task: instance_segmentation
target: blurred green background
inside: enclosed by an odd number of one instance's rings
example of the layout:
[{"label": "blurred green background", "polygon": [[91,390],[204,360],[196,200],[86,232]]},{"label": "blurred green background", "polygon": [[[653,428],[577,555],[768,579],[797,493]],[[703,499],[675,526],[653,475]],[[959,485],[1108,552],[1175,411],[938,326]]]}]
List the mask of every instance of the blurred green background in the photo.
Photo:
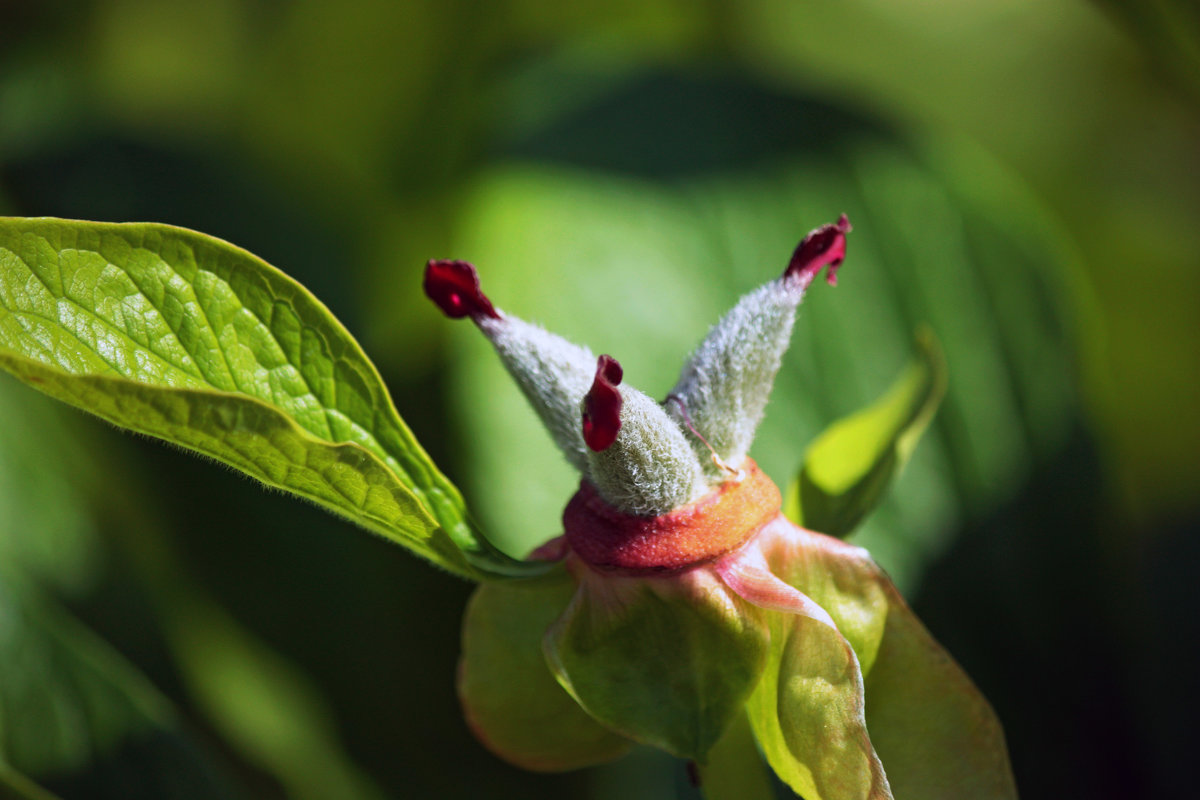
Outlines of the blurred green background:
[{"label": "blurred green background", "polygon": [[[1200,608],[1200,298],[1200,13],[1189,0],[1131,2],[680,0],[286,2],[282,0],[0,0],[0,213],[181,224],[237,242],[307,284],[347,325],[377,362],[405,418],[499,544],[519,554],[554,535],[575,480],[472,326],[446,322],[418,291],[428,257],[472,259],[497,305],[622,360],[629,382],[663,396],[688,352],[740,293],[777,274],[804,232],[846,211],[855,225],[839,287],[810,294],[753,455],[781,484],[816,431],[880,394],[911,353],[913,330],[927,321],[944,344],[952,377],[944,407],[889,500],[855,536],[886,566],[932,630],[976,679],[1003,719],[1024,798],[1181,796],[1191,784]],[[612,766],[558,777],[510,769],[474,743],[459,715],[453,687],[459,616],[470,588],[370,535],[185,454],[111,430],[0,377],[0,795],[9,765],[65,797],[690,797],[682,764],[644,751]]]}]

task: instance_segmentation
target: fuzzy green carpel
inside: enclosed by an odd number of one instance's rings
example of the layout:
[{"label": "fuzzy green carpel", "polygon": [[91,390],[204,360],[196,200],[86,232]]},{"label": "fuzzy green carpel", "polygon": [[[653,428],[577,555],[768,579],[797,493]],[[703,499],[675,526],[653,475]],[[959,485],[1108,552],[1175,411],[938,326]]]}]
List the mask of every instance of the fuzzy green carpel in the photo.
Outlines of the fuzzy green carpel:
[{"label": "fuzzy green carpel", "polygon": [[[516,717],[568,696],[586,716],[566,715],[539,732],[500,718],[486,725],[470,696],[530,696],[498,682],[463,681],[468,718],[487,746],[515,763],[600,764],[614,752],[601,731],[665,750],[702,766],[698,773],[729,797],[737,775],[755,775],[738,761],[759,758],[752,747],[713,749],[746,722],[769,766],[787,785],[809,800],[886,800],[897,786],[901,797],[1012,799],[1016,795],[999,724],[986,702],[949,656],[931,639],[866,551],[805,528],[783,516],[780,494],[747,455],[791,334],[798,305],[822,268],[829,279],[844,260],[849,221],[845,217],[815,230],[800,243],[782,276],[745,296],[706,336],[662,405],[624,383],[620,365],[507,316],[473,315],[583,480],[563,515],[565,535],[540,547],[535,556],[563,562],[565,580],[536,612],[536,624],[503,644],[525,652],[499,657],[499,664],[523,663],[544,699],[505,705]],[[932,338],[926,338],[920,360],[880,403],[817,438],[792,495],[805,516],[843,535],[875,506],[924,431],[941,398],[945,377]],[[492,591],[484,586],[475,597],[464,633],[465,652],[478,652],[494,638],[476,622]],[[479,308],[492,308],[471,270]],[[550,367],[544,351],[568,356]],[[545,623],[535,654],[534,629]],[[549,673],[563,692],[550,691]]]}]

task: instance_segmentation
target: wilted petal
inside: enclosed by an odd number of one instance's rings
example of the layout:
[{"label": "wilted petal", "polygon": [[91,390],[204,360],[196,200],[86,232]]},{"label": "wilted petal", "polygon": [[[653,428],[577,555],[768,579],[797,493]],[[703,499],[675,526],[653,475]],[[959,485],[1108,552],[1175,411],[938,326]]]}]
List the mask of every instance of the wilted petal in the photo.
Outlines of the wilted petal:
[{"label": "wilted petal", "polygon": [[601,575],[577,562],[581,588],[567,609],[546,635],[547,660],[563,684],[592,716],[624,735],[682,757],[702,761],[745,702],[761,672],[768,646],[764,613],[739,598],[709,568],[697,568],[668,577],[626,577],[614,574]]},{"label": "wilted petal", "polygon": [[776,775],[807,800],[884,800],[892,797],[880,761],[872,747],[864,718],[862,677],[858,661],[848,642],[832,627],[810,616],[770,613],[771,654],[762,679],[746,706],[756,737]]},{"label": "wilted petal", "polygon": [[874,667],[866,679],[867,721],[871,736],[898,796],[942,800],[1015,800],[1017,794],[1001,726],[990,705],[950,655],[935,641],[889,582],[885,585],[890,606],[883,639]]},{"label": "wilted petal", "polygon": [[1009,800],[1017,797],[1001,727],[989,704],[963,671],[920,623],[888,578],[864,550],[824,535],[803,530],[784,520],[776,520],[755,540],[775,573],[824,607],[857,652],[865,676],[866,720],[872,742],[894,791],[902,798]]},{"label": "wilted petal", "polygon": [[468,724],[482,743],[499,756],[520,767],[541,771],[567,770],[606,762],[625,754],[632,742],[610,731],[588,715],[557,682],[544,661],[542,642],[546,629],[569,602],[575,590],[574,581],[561,570],[554,575],[528,582],[484,583],[475,591],[468,605],[463,628],[462,654],[459,665],[458,687]]},{"label": "wilted petal", "polygon": [[785,520],[777,520],[739,551],[722,558],[714,568],[741,597],[770,610],[771,653],[763,677],[746,706],[750,722],[769,763],[783,781],[808,800],[881,800],[891,797],[886,776],[867,734],[862,673],[854,648],[841,633],[830,614],[806,594],[770,572],[764,546],[772,547],[778,537],[797,529]]}]

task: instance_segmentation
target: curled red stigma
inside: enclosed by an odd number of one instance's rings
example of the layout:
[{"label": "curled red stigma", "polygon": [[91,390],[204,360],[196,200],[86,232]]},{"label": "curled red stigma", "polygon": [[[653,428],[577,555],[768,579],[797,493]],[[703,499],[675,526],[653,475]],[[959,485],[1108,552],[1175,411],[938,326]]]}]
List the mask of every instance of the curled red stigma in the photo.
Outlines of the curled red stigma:
[{"label": "curled red stigma", "polygon": [[477,320],[481,317],[501,318],[480,288],[480,282],[475,267],[468,262],[456,260],[430,260],[426,266],[423,285],[426,294],[450,318],[470,317]]},{"label": "curled red stigma", "polygon": [[852,229],[847,216],[843,213],[836,223],[821,226],[808,234],[798,245],[784,274],[785,278],[797,280],[802,288],[806,288],[815,278],[823,266],[828,265],[826,280],[831,285],[836,285],[836,271],[845,257],[846,240],[845,235]]},{"label": "curled red stigma", "polygon": [[623,371],[619,363],[609,355],[600,355],[593,383],[585,398],[582,419],[583,438],[588,447],[595,452],[600,452],[611,446],[616,439],[620,429],[620,412],[622,404],[622,398],[617,387],[623,378]]}]

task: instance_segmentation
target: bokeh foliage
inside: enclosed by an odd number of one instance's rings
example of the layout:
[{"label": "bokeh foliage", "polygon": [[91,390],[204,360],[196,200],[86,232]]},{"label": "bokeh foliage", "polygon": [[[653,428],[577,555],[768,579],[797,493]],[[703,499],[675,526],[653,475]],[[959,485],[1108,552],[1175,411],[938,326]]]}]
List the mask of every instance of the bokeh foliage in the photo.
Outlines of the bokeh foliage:
[{"label": "bokeh foliage", "polygon": [[[497,304],[620,358],[632,380],[653,394],[736,295],[779,271],[799,235],[845,210],[856,225],[839,288],[814,288],[753,455],[783,485],[815,432],[878,396],[910,356],[913,328],[928,322],[945,348],[950,381],[944,406],[889,501],[855,536],[889,568],[931,628],[982,685],[1006,724],[1024,797],[1155,795],[1182,786],[1188,693],[1169,711],[1153,689],[1186,680],[1194,633],[1197,598],[1188,576],[1200,507],[1200,324],[1200,157],[1194,18],[1181,3],[848,3],[510,2],[269,2],[265,0],[56,0],[0,6],[0,213],[179,223],[237,242],[302,281],[366,344],[420,442],[463,489],[485,530],[516,554],[553,535],[573,481],[485,347],[466,326],[447,326],[417,291],[420,266],[433,255],[473,259]],[[0,379],[0,594],[6,619],[40,620],[136,683],[153,734],[113,744],[71,725],[77,756],[41,777],[65,795],[161,796],[139,764],[185,759],[207,796],[247,785],[250,796],[474,796],[659,796],[686,789],[680,766],[644,754],[579,776],[524,776],[494,761],[469,739],[452,694],[458,623],[467,587],[350,527],[185,456],[92,424]]]}]

